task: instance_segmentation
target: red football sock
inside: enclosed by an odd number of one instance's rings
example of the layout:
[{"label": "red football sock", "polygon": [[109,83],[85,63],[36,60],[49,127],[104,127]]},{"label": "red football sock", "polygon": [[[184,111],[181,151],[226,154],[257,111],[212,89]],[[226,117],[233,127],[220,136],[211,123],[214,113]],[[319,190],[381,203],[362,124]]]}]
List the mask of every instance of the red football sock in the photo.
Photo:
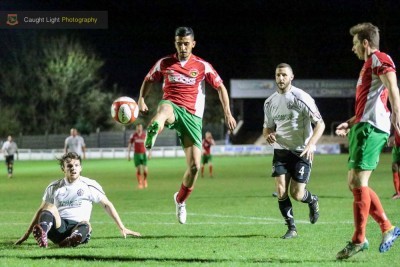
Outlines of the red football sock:
[{"label": "red football sock", "polygon": [[212,176],[213,166],[211,165],[210,164],[209,169],[210,176]]},{"label": "red football sock", "polygon": [[205,175],[204,174],[204,166],[205,165],[201,166],[201,176]]},{"label": "red football sock", "polygon": [[140,172],[137,172],[136,174],[138,185],[141,186],[142,184],[142,175],[141,177]]},{"label": "red football sock", "polygon": [[189,188],[181,184],[181,187],[176,198],[176,199],[178,203],[182,203],[186,201],[186,200],[189,196],[191,193],[193,189],[193,187]]},{"label": "red football sock", "polygon": [[393,180],[395,191],[398,194],[400,194],[400,180],[398,172],[393,172]]},{"label": "red football sock", "polygon": [[358,244],[365,242],[365,234],[367,221],[371,203],[370,195],[368,187],[361,187],[359,188],[355,188],[352,190],[354,198],[353,207],[355,230],[352,240],[353,243]]},{"label": "red football sock", "polygon": [[387,218],[379,198],[375,192],[370,188],[369,187],[369,191],[371,202],[369,213],[379,225],[381,229],[382,233],[392,228],[392,225],[389,219]]}]

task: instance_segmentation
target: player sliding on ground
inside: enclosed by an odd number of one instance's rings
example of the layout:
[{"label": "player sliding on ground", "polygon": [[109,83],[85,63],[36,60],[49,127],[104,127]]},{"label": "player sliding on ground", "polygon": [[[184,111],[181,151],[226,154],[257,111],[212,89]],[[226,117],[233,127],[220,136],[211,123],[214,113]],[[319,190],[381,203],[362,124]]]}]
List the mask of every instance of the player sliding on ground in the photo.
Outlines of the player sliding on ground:
[{"label": "player sliding on ground", "polygon": [[100,203],[105,210],[117,225],[121,233],[124,238],[129,235],[134,236],[140,236],[140,233],[127,229],[122,222],[113,204],[109,201],[100,185],[94,180],[81,176],[82,169],[80,156],[73,151],[63,155],[59,160],[60,166],[66,177],[53,182],[46,188],[41,205],[35,214],[26,232],[15,244],[18,245],[27,240],[31,231],[39,246],[46,248],[48,245],[48,239],[62,247],[74,247],[88,242],[90,238],[92,230],[91,226],[89,222],[92,209],[92,202]]}]

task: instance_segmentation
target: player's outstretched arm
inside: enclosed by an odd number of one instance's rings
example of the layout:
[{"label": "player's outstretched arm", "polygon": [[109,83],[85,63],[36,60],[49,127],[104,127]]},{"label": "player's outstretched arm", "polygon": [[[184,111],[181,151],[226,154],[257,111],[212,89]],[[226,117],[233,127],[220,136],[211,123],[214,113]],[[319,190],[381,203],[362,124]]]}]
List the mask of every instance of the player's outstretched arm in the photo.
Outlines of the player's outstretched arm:
[{"label": "player's outstretched arm", "polygon": [[138,232],[136,232],[131,230],[127,228],[122,229],[120,230],[122,237],[123,235],[125,239],[128,235],[136,237],[140,237],[142,235]]},{"label": "player's outstretched arm", "polygon": [[142,235],[138,232],[136,232],[129,229],[125,227],[120,218],[119,215],[111,201],[109,201],[107,197],[104,197],[100,202],[105,210],[113,220],[114,220],[118,227],[122,235],[125,239],[128,235],[136,237],[140,237]]},{"label": "player's outstretched arm", "polygon": [[355,116],[354,116],[348,120],[347,121],[342,123],[337,126],[335,131],[336,135],[343,137],[345,137],[348,133],[353,125],[355,121]]},{"label": "player's outstretched arm", "polygon": [[130,158],[131,144],[130,142],[129,142],[127,150],[127,158],[129,162],[131,158]]},{"label": "player's outstretched arm", "polygon": [[138,100],[138,104],[139,112],[141,112],[143,114],[147,114],[148,112],[148,108],[144,100],[144,99],[149,93],[152,86],[151,82],[143,81],[140,91],[140,94]]},{"label": "player's outstretched arm", "polygon": [[225,121],[227,126],[229,130],[233,131],[236,127],[236,121],[232,115],[230,109],[229,98],[227,90],[223,83],[221,84],[218,89],[219,97],[224,113]]}]

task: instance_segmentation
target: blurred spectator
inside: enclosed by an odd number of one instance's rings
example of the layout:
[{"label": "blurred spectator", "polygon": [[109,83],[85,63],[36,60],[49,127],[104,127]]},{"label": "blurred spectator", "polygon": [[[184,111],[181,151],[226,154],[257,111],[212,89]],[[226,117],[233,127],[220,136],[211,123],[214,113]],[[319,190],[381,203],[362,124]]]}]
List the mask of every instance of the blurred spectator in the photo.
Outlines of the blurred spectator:
[{"label": "blurred spectator", "polygon": [[86,147],[83,137],[79,135],[77,129],[73,128],[71,128],[70,132],[70,136],[65,139],[64,153],[73,152],[77,153],[78,155],[84,159],[86,159],[86,153],[85,155]]}]

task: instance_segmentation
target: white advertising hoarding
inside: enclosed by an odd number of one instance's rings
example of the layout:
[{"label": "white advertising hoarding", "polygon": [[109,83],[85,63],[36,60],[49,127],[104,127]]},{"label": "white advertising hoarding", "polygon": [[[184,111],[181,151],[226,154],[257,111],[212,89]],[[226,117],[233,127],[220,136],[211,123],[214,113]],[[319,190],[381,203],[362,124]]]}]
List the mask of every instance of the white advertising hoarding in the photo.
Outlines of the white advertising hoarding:
[{"label": "white advertising hoarding", "polygon": [[[328,80],[322,79],[318,80],[314,79],[295,80],[291,83],[295,86],[309,93],[312,97],[339,98],[351,98],[355,96],[355,89],[357,80],[353,79]],[[275,80],[269,79],[259,79],[261,80],[251,79],[247,80],[243,79],[230,79],[230,96],[235,99],[248,98],[266,98],[276,91],[276,87]]]}]

